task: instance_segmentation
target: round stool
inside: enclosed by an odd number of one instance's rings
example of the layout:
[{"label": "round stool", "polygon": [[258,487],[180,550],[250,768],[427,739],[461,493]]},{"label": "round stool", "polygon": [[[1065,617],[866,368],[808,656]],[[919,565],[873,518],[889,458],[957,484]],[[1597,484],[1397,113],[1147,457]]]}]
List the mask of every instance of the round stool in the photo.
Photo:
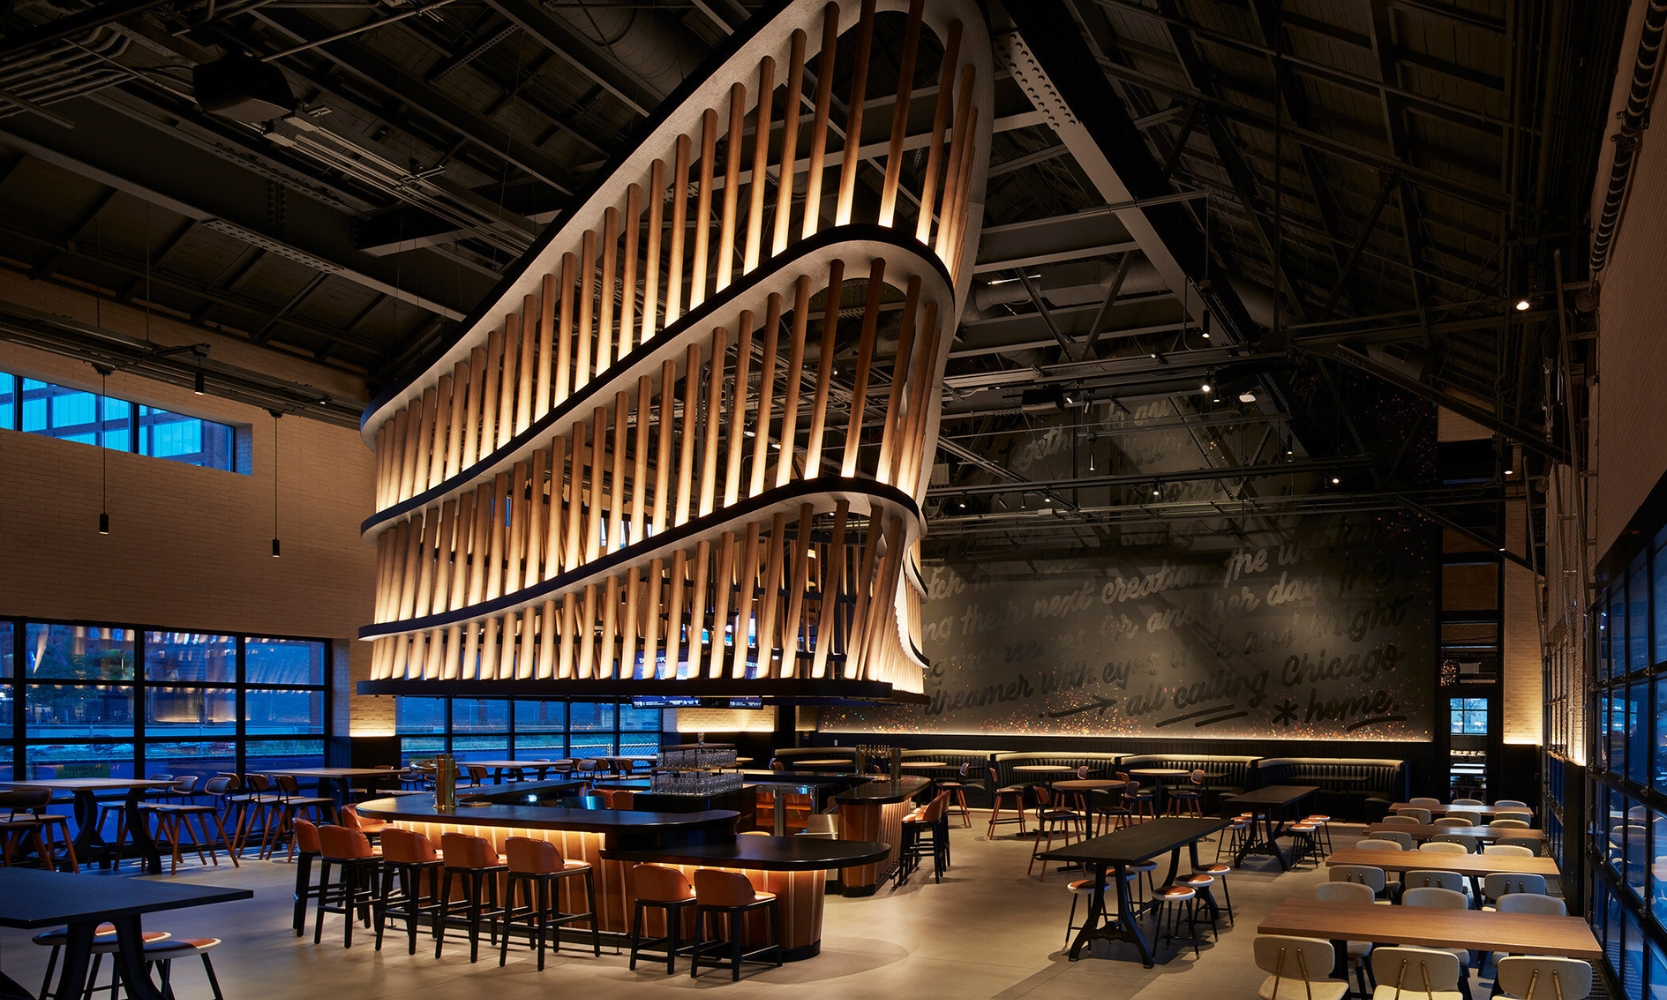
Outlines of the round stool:
[{"label": "round stool", "polygon": [[144,948],[145,961],[161,966],[161,991],[166,996],[175,996],[170,984],[172,960],[200,955],[215,1000],[224,1000],[223,996],[207,952],[222,943],[220,938],[200,938],[196,939],[176,939],[146,944]]},{"label": "round stool", "polygon": [[1321,814],[1315,814],[1305,817],[1304,822],[1314,824],[1318,829],[1316,838],[1321,858],[1332,852],[1332,845],[1329,830],[1329,824],[1332,820],[1331,815]]},{"label": "round stool", "polygon": [[[1215,882],[1215,877],[1202,872],[1195,872],[1190,875],[1181,877],[1176,880],[1178,884],[1192,889],[1208,903],[1213,903],[1213,895],[1210,891]],[[1211,929],[1215,939],[1219,941],[1219,929],[1215,916],[1215,910],[1211,908],[1210,913]],[[1196,917],[1196,903],[1193,916]]]},{"label": "round stool", "polygon": [[1187,908],[1196,958],[1199,952],[1195,912],[1197,893],[1193,888],[1178,884],[1173,884],[1154,889],[1154,901],[1160,905],[1158,928],[1161,934],[1165,913],[1169,914],[1171,918],[1170,930],[1166,936],[1173,941],[1183,905]]},{"label": "round stool", "polygon": [[1065,942],[1069,945],[1072,931],[1079,929],[1079,925],[1074,925],[1074,918],[1079,899],[1085,899],[1088,904],[1088,912],[1085,916],[1085,921],[1092,917],[1092,897],[1095,891],[1095,879],[1088,878],[1073,881],[1067,884],[1067,889],[1072,895],[1072,905],[1066,929]]},{"label": "round stool", "polygon": [[1217,842],[1217,853],[1215,861],[1219,864],[1224,847],[1230,856],[1237,857],[1237,852],[1243,845],[1247,837],[1249,821],[1245,816],[1239,816],[1234,818],[1228,825],[1224,834],[1218,835]]},{"label": "round stool", "polygon": [[1293,864],[1305,855],[1317,862],[1317,833],[1320,828],[1317,824],[1305,821],[1300,821],[1290,825],[1289,830],[1294,839]]},{"label": "round stool", "polygon": [[[67,928],[58,928],[35,935],[31,940],[37,945],[51,948],[47,967],[39,996],[44,1000],[55,995],[50,988],[59,955],[68,938]],[[116,951],[116,929],[113,923],[102,923],[97,926],[92,947],[94,963],[89,969],[87,982],[92,983],[96,977],[101,956]],[[142,940],[145,944],[170,939],[171,933],[163,931],[143,932]],[[113,997],[116,991],[116,979],[113,973],[111,989]],[[80,1000],[80,993],[73,1000]]]},{"label": "round stool", "polygon": [[1230,865],[1220,862],[1206,865],[1202,865],[1195,869],[1195,874],[1202,874],[1211,876],[1220,882],[1224,897],[1223,901],[1229,917],[1230,923],[1235,923],[1228,884],[1225,877],[1233,870]]},{"label": "round stool", "polygon": [[[1156,861],[1145,861],[1129,865],[1126,870],[1136,880],[1137,898],[1137,903],[1141,905],[1145,903],[1147,890],[1152,887],[1152,876],[1158,866]],[[1144,880],[1140,880],[1140,876],[1145,876]]]}]

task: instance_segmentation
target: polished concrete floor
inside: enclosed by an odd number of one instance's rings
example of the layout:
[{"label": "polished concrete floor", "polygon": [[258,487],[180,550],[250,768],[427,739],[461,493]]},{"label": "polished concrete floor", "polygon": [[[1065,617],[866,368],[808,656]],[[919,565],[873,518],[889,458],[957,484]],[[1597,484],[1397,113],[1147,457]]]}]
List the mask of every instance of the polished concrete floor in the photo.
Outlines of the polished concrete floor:
[{"label": "polished concrete floor", "polygon": [[[566,948],[539,973],[528,950],[512,948],[508,965],[499,969],[495,954],[471,966],[465,943],[448,945],[438,962],[420,941],[418,956],[407,956],[402,941],[377,954],[369,936],[356,936],[353,948],[343,950],[340,917],[327,917],[323,945],[294,937],[289,927],[294,870],[289,864],[247,859],[240,870],[195,866],[174,879],[252,888],[252,900],[156,915],[145,926],[184,936],[219,936],[226,943],[211,954],[228,1000],[306,997],[336,1000],[489,998],[503,1000],[559,995],[590,998],[667,996],[668,991],[725,990],[738,996],[874,998],[882,1000],[929,997],[1059,1000],[1112,997],[1142,1000],[1204,1000],[1253,1000],[1262,978],[1251,959],[1255,925],[1276,903],[1293,896],[1310,896],[1325,873],[1312,867],[1280,874],[1267,858],[1228,877],[1239,926],[1224,926],[1218,943],[1206,939],[1196,959],[1190,943],[1163,945],[1155,969],[1143,969],[1130,946],[1118,944],[1071,963],[1063,950],[1070,876],[1051,872],[1044,884],[1025,875],[1031,843],[1009,835],[987,842],[982,824],[951,829],[955,865],[940,884],[919,873],[904,887],[859,900],[828,896],[821,956],[778,968],[748,967],[741,983],[731,984],[727,970],[711,970],[691,982],[683,960],[675,977],[664,975],[664,966],[646,962],[629,972],[625,956],[604,950],[601,959]],[[0,968],[24,984],[39,984],[47,954],[22,931],[0,930]],[[175,986],[181,1000],[210,996],[200,965],[193,961],[175,970]],[[1359,836],[1341,828],[1338,846]],[[1202,846],[1206,861],[1215,855],[1212,843]]]}]

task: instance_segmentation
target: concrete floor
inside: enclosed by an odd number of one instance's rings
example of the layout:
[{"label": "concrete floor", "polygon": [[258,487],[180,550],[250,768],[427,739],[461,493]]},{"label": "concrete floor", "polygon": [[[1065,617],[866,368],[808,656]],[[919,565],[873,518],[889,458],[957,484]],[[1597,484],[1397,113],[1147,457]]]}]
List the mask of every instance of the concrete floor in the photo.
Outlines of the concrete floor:
[{"label": "concrete floor", "polygon": [[[340,917],[327,917],[323,945],[294,937],[289,927],[294,870],[289,864],[248,859],[240,870],[193,867],[174,877],[181,881],[252,888],[252,900],[160,914],[145,924],[183,937],[216,936],[226,943],[211,954],[228,1000],[262,1000],[294,997],[413,1000],[475,998],[518,1000],[559,994],[593,999],[664,996],[670,991],[726,990],[737,996],[875,998],[943,997],[1042,1000],[1115,997],[1142,1000],[1198,1000],[1208,988],[1210,1000],[1252,1000],[1264,974],[1255,970],[1250,951],[1256,923],[1277,903],[1292,896],[1310,896],[1325,872],[1312,867],[1281,874],[1266,857],[1228,876],[1239,927],[1224,927],[1219,943],[1206,942],[1195,960],[1190,943],[1162,945],[1155,969],[1143,969],[1130,946],[1101,943],[1094,956],[1070,963],[1063,949],[1070,876],[1051,872],[1044,884],[1024,875],[1031,844],[1010,835],[986,842],[982,822],[971,828],[951,827],[955,866],[939,885],[919,873],[905,887],[858,900],[828,896],[821,956],[776,968],[748,966],[741,983],[731,984],[727,970],[714,970],[691,982],[684,959],[672,978],[650,961],[629,972],[625,956],[605,951],[600,959],[565,949],[539,973],[529,951],[512,947],[507,967],[498,968],[495,954],[471,966],[465,943],[447,943],[445,957],[436,962],[420,937],[418,955],[407,956],[402,941],[375,953],[369,935],[356,935],[353,949],[342,949]],[[0,930],[0,969],[26,985],[39,984],[47,954],[22,931]],[[175,988],[183,1000],[210,996],[199,963],[176,968]],[[1358,839],[1342,827],[1336,846]],[[1206,861],[1215,855],[1212,843],[1200,846]]]}]

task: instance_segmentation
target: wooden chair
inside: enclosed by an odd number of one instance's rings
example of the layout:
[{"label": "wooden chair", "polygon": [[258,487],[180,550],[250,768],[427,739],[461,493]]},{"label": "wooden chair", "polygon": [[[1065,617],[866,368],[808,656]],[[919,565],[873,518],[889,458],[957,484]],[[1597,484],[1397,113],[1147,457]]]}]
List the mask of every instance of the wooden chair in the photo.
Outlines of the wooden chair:
[{"label": "wooden chair", "polygon": [[1399,946],[1375,949],[1372,958],[1372,964],[1378,983],[1372,1000],[1391,1000],[1406,995],[1414,999],[1422,995],[1427,1000],[1460,1000],[1463,994],[1457,989],[1463,971],[1452,953],[1440,950]]},{"label": "wooden chair", "polygon": [[[992,809],[987,831],[987,839],[994,839],[996,827],[999,823],[1018,822],[1021,836],[1026,832],[1025,823],[1024,786],[1018,785],[1000,786],[998,773],[993,766],[987,769],[992,792]],[[1015,818],[1000,819],[1004,805],[1010,805]]]},{"label": "wooden chair", "polygon": [[958,768],[958,779],[937,782],[937,788],[941,791],[947,791],[951,793],[951,808],[958,808],[960,812],[965,827],[971,827],[970,813],[965,792],[965,784],[970,768],[970,763],[964,762]]},{"label": "wooden chair", "polygon": [[[1072,843],[1072,834],[1077,825],[1079,815],[1073,810],[1055,805],[1052,794],[1046,786],[1036,785],[1034,789],[1038,802],[1035,812],[1038,828],[1038,836],[1033,846],[1030,863],[1027,867],[1027,876],[1032,875],[1039,855],[1051,850],[1055,833],[1063,831],[1065,845]],[[1040,880],[1044,882],[1049,862],[1044,861]]]},{"label": "wooden chair", "polygon": [[1335,950],[1328,940],[1278,935],[1260,935],[1253,940],[1254,959],[1259,969],[1269,974],[1258,991],[1263,1000],[1342,1000],[1348,990],[1348,983],[1324,978],[1334,966]]},{"label": "wooden chair", "polygon": [[[1377,903],[1376,894],[1371,886],[1363,882],[1334,879],[1315,886],[1315,900],[1330,901],[1363,904]],[[1354,974],[1358,988],[1358,996],[1365,997],[1372,994],[1367,982],[1369,970],[1367,960],[1373,949],[1373,942],[1365,941],[1346,941],[1347,966]],[[1380,885],[1382,872],[1378,870]]]},{"label": "wooden chair", "polygon": [[1589,963],[1573,959],[1538,956],[1514,956],[1500,959],[1495,982],[1502,993],[1517,1000],[1582,1000],[1590,994],[1593,980],[1593,968]]}]

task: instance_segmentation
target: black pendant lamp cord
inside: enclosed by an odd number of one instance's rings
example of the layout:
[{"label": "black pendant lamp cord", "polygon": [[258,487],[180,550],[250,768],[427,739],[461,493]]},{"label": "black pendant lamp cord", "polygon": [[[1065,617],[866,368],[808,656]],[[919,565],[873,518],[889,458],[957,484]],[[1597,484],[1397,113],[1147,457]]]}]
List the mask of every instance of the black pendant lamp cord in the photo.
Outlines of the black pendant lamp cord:
[{"label": "black pendant lamp cord", "polygon": [[280,558],[280,544],[278,536],[278,477],[279,471],[278,448],[278,421],[281,416],[280,411],[272,410],[274,424],[273,457],[274,461],[273,486],[273,533],[271,550],[273,558]]}]

